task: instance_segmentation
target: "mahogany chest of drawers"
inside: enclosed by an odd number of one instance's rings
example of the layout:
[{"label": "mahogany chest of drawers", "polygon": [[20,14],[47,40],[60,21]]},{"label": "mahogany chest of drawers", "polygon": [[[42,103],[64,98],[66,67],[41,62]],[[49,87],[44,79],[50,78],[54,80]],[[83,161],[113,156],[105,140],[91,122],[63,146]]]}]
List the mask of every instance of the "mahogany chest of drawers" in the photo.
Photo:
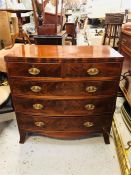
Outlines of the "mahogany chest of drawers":
[{"label": "mahogany chest of drawers", "polygon": [[120,49],[119,47],[120,52],[124,57],[123,67],[122,70],[122,74],[123,76],[122,80],[120,84],[121,90],[122,90],[129,105],[131,108],[131,31],[125,30],[123,30],[121,34],[120,43]]},{"label": "mahogany chest of drawers", "polygon": [[55,138],[68,139],[77,139],[95,135],[98,134],[103,134],[105,143],[109,144],[109,135],[111,127],[114,110],[115,110],[116,96],[119,85],[119,81],[122,67],[123,57],[109,46],[59,46],[21,45],[15,49],[8,55],[5,58],[12,95],[20,136],[20,143],[24,143],[26,134],[31,132]]}]

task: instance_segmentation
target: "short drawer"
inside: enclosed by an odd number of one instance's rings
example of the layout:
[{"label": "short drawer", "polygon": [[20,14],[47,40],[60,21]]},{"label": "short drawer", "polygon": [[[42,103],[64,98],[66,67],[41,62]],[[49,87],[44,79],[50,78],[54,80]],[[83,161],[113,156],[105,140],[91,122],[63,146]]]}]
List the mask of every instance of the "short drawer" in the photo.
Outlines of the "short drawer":
[{"label": "short drawer", "polygon": [[9,63],[8,65],[7,63],[7,68],[10,76],[20,76],[25,77],[23,76],[30,77],[60,77],[61,75],[61,65],[59,64],[46,64],[46,63],[41,64],[37,64],[21,63]]},{"label": "short drawer", "polygon": [[42,81],[37,80],[33,81],[28,79],[28,80],[23,79],[20,82],[18,78],[14,79],[12,78],[10,82],[12,87],[13,94],[23,94],[27,95],[46,96],[84,96],[103,95],[115,95],[116,92],[118,87],[118,80],[108,81],[74,81],[73,79],[70,81],[61,81],[57,82],[49,81]]},{"label": "short drawer", "polygon": [[121,71],[121,63],[87,63],[89,64],[85,63],[75,63],[73,64],[65,63],[65,65],[63,69],[64,70],[63,72],[63,76],[66,77],[104,77],[115,76],[119,76]]},{"label": "short drawer", "polygon": [[88,116],[80,117],[82,116],[73,117],[69,116],[63,117],[58,117],[54,116],[52,117],[36,116],[32,115],[28,115],[17,113],[17,120],[20,127],[22,130],[22,128],[27,130],[38,131],[40,130],[45,131],[72,131],[76,132],[81,131],[91,131],[102,130],[104,126],[105,127],[108,126],[111,120],[111,116],[107,115],[106,117],[104,116],[103,116],[100,118],[96,116]]},{"label": "short drawer", "polygon": [[57,99],[48,100],[42,99],[36,98],[38,99],[28,98],[14,97],[13,100],[15,108],[15,111],[20,112],[30,113],[35,114],[44,114],[42,113],[49,115],[55,114],[56,115],[83,115],[87,114],[92,115],[97,115],[105,113],[110,113],[114,112],[114,110],[115,98],[111,97],[105,98],[95,98],[89,99],[91,98],[79,100],[77,99],[71,99],[63,100]]}]

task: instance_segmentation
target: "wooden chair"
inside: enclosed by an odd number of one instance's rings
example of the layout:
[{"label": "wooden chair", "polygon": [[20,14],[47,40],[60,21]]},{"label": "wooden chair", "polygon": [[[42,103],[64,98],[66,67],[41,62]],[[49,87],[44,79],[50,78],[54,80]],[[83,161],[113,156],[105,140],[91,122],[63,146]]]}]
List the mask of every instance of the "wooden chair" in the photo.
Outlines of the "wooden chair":
[{"label": "wooden chair", "polygon": [[67,41],[71,41],[72,43],[72,45],[76,45],[76,23],[65,23],[65,28],[67,36],[65,40]]},{"label": "wooden chair", "polygon": [[121,31],[121,27],[123,22],[124,16],[124,14],[118,13],[107,13],[105,19],[105,33],[103,43],[105,45],[110,45],[114,48],[118,47],[119,40]]},{"label": "wooden chair", "polygon": [[[32,0],[33,11],[34,15],[35,23],[35,27],[38,35],[57,35],[57,33],[59,33],[62,29],[63,18],[62,15],[62,11],[61,9],[61,14],[58,14],[58,6],[56,5],[56,10],[55,14],[45,12],[45,7],[47,2],[48,4],[48,0],[45,1],[41,4],[37,2],[39,1],[35,0]],[[56,0],[56,4],[58,3],[58,0]],[[63,2],[62,3],[63,5]]]}]

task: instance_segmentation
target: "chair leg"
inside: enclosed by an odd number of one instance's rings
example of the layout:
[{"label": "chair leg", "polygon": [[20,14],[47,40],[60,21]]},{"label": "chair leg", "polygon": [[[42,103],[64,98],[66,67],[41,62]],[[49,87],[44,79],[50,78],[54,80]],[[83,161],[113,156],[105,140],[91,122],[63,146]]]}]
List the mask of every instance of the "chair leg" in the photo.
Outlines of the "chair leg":
[{"label": "chair leg", "polygon": [[117,29],[117,25],[116,24],[114,30],[114,34],[113,45],[113,49],[115,46],[116,34]]}]

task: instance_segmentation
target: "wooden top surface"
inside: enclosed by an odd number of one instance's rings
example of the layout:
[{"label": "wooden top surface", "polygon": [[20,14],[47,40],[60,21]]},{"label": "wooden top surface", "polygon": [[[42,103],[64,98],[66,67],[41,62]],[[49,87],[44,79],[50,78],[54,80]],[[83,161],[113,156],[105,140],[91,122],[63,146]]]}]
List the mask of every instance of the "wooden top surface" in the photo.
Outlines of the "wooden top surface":
[{"label": "wooden top surface", "polygon": [[[26,44],[28,45],[21,44],[13,49],[12,49],[10,53],[6,56],[6,60],[9,61],[29,61],[31,57],[32,58],[35,58],[35,61],[41,62],[42,60],[46,60],[47,62],[51,62],[54,60],[59,60],[57,61],[63,60],[68,61],[72,59],[73,60],[83,60],[81,61],[88,60],[94,60],[98,58],[99,58],[99,62],[101,60],[106,60],[113,59],[114,61],[117,60],[121,60],[120,58],[124,57],[123,56],[109,46],[65,46],[47,45],[32,45]],[[20,59],[23,58],[22,60]],[[40,59],[43,58],[45,59]]]}]

